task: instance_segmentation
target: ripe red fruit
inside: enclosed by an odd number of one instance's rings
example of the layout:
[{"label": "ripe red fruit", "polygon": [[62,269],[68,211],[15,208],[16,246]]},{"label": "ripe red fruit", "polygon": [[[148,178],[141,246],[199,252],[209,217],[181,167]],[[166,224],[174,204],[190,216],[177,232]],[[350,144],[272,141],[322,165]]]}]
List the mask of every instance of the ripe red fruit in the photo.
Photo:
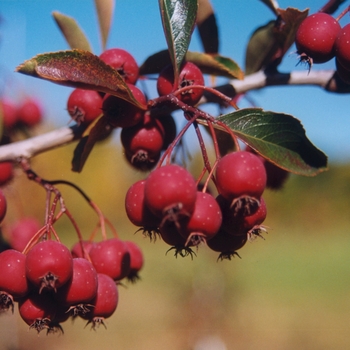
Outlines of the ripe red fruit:
[{"label": "ripe red fruit", "polygon": [[[125,100],[115,96],[108,94],[103,97],[102,108],[104,114],[111,126],[115,127],[129,127],[133,126],[142,121],[144,113],[144,110]],[[142,105],[146,105],[146,100],[145,96],[142,91],[135,86],[130,84],[128,86],[137,101]]]},{"label": "ripe red fruit", "polygon": [[143,170],[143,169],[148,170],[156,165],[159,159],[162,148],[163,150],[164,138],[164,130],[160,121],[156,118],[152,117],[149,113],[145,113],[143,120],[134,126],[122,129],[121,136],[121,142],[127,155],[127,157],[132,165],[138,169]]},{"label": "ripe red fruit", "polygon": [[[309,16],[301,23],[297,31],[295,39],[295,43],[299,54],[302,55],[301,60],[309,60],[311,64],[314,63],[323,63],[328,61],[334,57],[334,43],[341,28],[338,22],[329,14],[319,12]],[[306,58],[302,56],[306,54]]]},{"label": "ripe red fruit", "polygon": [[350,23],[346,25],[339,31],[339,32],[334,44],[335,54],[336,58],[341,65],[347,70],[350,71]]},{"label": "ripe red fruit", "polygon": [[220,253],[218,260],[226,259],[231,260],[232,256],[236,255],[239,256],[239,255],[236,251],[240,249],[244,246],[247,241],[247,235],[232,235],[224,230],[220,230],[212,239],[207,242],[208,247],[212,250]]},{"label": "ripe red fruit", "polygon": [[[179,81],[178,86],[174,86],[174,71],[172,65],[168,65],[161,71],[157,80],[157,86],[158,94],[162,96],[170,94],[181,88],[187,87],[193,85],[199,85],[204,86],[204,80],[203,75],[201,71],[196,65],[191,62],[186,62],[182,65],[179,77]],[[189,105],[195,105],[199,101],[203,94],[203,89],[197,88],[192,88],[194,89],[189,89],[177,96],[180,100]]]},{"label": "ripe red fruit", "polygon": [[216,169],[216,181],[218,192],[225,198],[232,201],[234,199],[244,196],[252,197],[256,199],[260,198],[265,188],[267,179],[264,165],[260,158],[256,155],[246,151],[238,151],[227,154],[219,160]]},{"label": "ripe red fruit", "polygon": [[19,220],[10,228],[9,237],[9,243],[12,248],[21,252],[22,252],[28,243],[39,230],[42,226],[39,221],[35,218],[31,217],[26,217]]},{"label": "ripe red fruit", "polygon": [[57,300],[64,305],[69,306],[74,306],[74,314],[85,311],[86,306],[84,304],[88,303],[95,297],[97,293],[98,283],[97,273],[95,269],[91,263],[87,259],[81,258],[73,258],[73,273],[71,279],[63,286],[59,289],[56,295]]},{"label": "ripe red fruit", "polygon": [[43,117],[42,109],[41,108],[38,102],[32,99],[28,98],[20,105],[20,106],[17,111],[17,117],[19,122],[28,127],[32,127],[38,124],[42,121]]},{"label": "ripe red fruit", "polygon": [[113,238],[95,243],[91,248],[89,255],[92,263],[98,273],[102,273],[110,276],[113,280],[118,281],[122,279],[128,275],[130,271],[130,254],[128,250],[127,245],[121,240],[117,238]]},{"label": "ripe red fruit", "polygon": [[221,210],[217,202],[213,196],[207,193],[197,192],[195,208],[188,222],[184,223],[184,229],[180,231],[185,238],[189,238],[194,245],[202,240],[209,240],[216,235],[220,228],[222,223],[222,215]]},{"label": "ripe red fruit", "polygon": [[7,129],[11,129],[17,122],[17,109],[14,103],[7,99],[2,99],[0,102],[0,121],[2,117],[2,119],[3,127]]},{"label": "ripe red fruit", "polygon": [[125,201],[125,207],[126,213],[129,219],[135,226],[142,227],[145,232],[153,233],[151,232],[157,231],[160,221],[158,217],[153,214],[147,206],[145,202],[145,192],[144,192],[146,180],[140,180],[131,185],[126,194]]},{"label": "ripe red fruit", "polygon": [[127,279],[133,283],[137,281],[140,277],[139,276],[139,271],[142,269],[144,262],[143,254],[139,246],[135,243],[131,241],[124,241],[124,242],[127,246],[130,256],[130,270],[128,276],[127,274]]},{"label": "ripe red fruit", "polygon": [[17,251],[12,249],[8,249],[0,253],[0,312],[9,308],[13,308],[13,298],[20,298],[25,296],[29,291],[25,270],[26,259],[25,255]]},{"label": "ripe red fruit", "polygon": [[[94,245],[94,242],[90,241],[83,241],[81,242],[76,242],[71,249],[71,253],[73,258],[87,258],[87,256],[85,256],[83,249],[84,249],[86,254],[89,254],[90,251],[92,246]],[[82,250],[82,246],[83,244],[83,248]]]},{"label": "ripe red fruit", "polygon": [[38,333],[43,330],[46,329],[48,333],[55,330],[51,323],[54,319],[57,311],[57,307],[52,297],[49,293],[45,293],[41,294],[32,293],[26,297],[19,300],[19,313],[21,317],[30,327],[35,329]]},{"label": "ripe red fruit", "polygon": [[78,126],[82,123],[86,124],[90,123],[102,114],[102,97],[97,91],[93,90],[86,90],[77,88],[73,90],[69,96],[67,103],[67,109],[69,114],[73,120],[77,122]]},{"label": "ripe red fruit", "polygon": [[2,186],[6,184],[13,178],[14,174],[13,167],[13,163],[8,161],[4,161],[6,162],[0,162],[0,186]]},{"label": "ripe red fruit", "polygon": [[69,281],[72,276],[73,270],[73,259],[68,248],[60,242],[49,240],[40,242],[33,247],[27,254],[26,267],[26,275],[29,281],[39,288],[39,294],[44,289],[53,290],[55,291]]},{"label": "ripe red fruit", "polygon": [[167,220],[178,222],[182,217],[190,217],[194,210],[197,193],[196,183],[192,175],[184,168],[175,164],[170,164],[156,169],[150,173],[146,180],[145,187],[145,200],[146,204],[153,213],[164,221]]},{"label": "ripe red fruit", "polygon": [[0,190],[0,223],[1,223],[6,215],[7,209],[7,203],[6,198],[2,190]]},{"label": "ripe red fruit", "polygon": [[118,71],[119,74],[124,78],[125,82],[131,84],[135,84],[138,78],[139,74],[139,68],[137,63],[133,56],[128,52],[122,49],[118,48],[113,48],[104,51],[99,57],[103,61],[111,66]]},{"label": "ripe red fruit", "polygon": [[119,295],[117,286],[114,280],[109,276],[98,272],[98,287],[96,296],[91,302],[92,307],[88,313],[84,315],[81,315],[81,317],[88,320],[88,323],[92,323],[92,327],[94,328],[98,325],[103,324],[104,319],[110,317],[115,311],[117,307],[119,299]]}]

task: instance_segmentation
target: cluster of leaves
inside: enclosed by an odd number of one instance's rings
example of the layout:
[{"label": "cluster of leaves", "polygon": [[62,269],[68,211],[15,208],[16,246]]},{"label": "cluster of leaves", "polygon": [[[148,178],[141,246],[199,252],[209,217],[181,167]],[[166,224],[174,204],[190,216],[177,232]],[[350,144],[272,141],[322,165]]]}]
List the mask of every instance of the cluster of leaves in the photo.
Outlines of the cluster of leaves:
[{"label": "cluster of leaves", "polygon": [[[140,74],[145,77],[150,74],[156,74],[169,62],[173,63],[175,83],[177,81],[181,64],[185,60],[191,61],[200,67],[203,73],[235,79],[244,79],[244,72],[233,60],[218,53],[218,34],[214,12],[208,0],[159,0],[160,13],[168,48],[149,56],[140,67]],[[216,119],[229,127],[233,135],[247,144],[258,153],[287,171],[308,176],[315,175],[327,168],[327,157],[310,142],[301,123],[290,115],[263,110],[259,108],[247,108],[222,115]],[[59,84],[109,93],[136,105],[145,110],[155,104],[140,105],[118,72],[106,64],[93,54],[89,44],[75,20],[65,15],[55,12],[54,17],[72,50],[40,54],[26,61],[16,68],[18,72]],[[295,32],[303,19],[307,16],[308,12],[292,8],[282,9],[272,0],[262,1],[275,13],[276,19],[256,30],[247,46],[245,75],[262,70],[276,70],[283,57],[294,41]],[[103,116],[86,131],[76,149],[73,160],[73,171],[81,171],[86,160],[95,143],[106,131],[106,122]],[[95,1],[99,16],[103,46],[106,45],[113,9],[113,2]],[[197,24],[205,52],[189,52],[188,50],[193,30]],[[198,122],[205,125],[206,119],[198,118]],[[219,129],[220,125],[213,124]]]}]

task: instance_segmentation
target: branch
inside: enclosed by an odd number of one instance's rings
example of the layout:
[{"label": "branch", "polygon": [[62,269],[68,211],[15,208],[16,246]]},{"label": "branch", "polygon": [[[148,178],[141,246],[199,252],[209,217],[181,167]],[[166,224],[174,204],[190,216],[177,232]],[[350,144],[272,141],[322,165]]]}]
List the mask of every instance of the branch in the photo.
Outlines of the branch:
[{"label": "branch", "polygon": [[82,134],[82,129],[77,126],[70,127],[64,127],[24,140],[0,146],[0,162],[5,161],[16,161],[21,158],[26,158],[28,159],[38,154],[64,145],[76,140],[80,138]]},{"label": "branch", "polygon": [[[305,71],[296,71],[289,73],[267,73],[262,71],[246,76],[244,80],[239,80],[233,79],[227,84],[217,87],[217,90],[230,97],[250,91],[272,86],[310,85],[314,86],[318,86],[329,92],[340,93],[350,93],[350,85],[342,82],[333,70],[313,70],[309,73]],[[30,158],[38,154],[49,150],[72,142],[81,138],[84,129],[77,126],[65,127],[25,140],[5,145],[0,147],[0,161],[16,161],[20,158]],[[206,103],[223,103],[223,101],[211,93],[205,92],[203,97],[200,102],[201,104]]]},{"label": "branch", "polygon": [[[303,71],[296,71],[289,73],[282,73],[278,72],[272,73],[268,73],[261,71],[248,75],[242,80],[233,79],[227,84],[215,88],[228,96],[233,97],[239,94],[245,93],[252,90],[256,90],[270,86],[308,85],[318,86],[329,92],[342,93],[350,93],[350,85],[343,82],[337,75],[334,70],[313,70],[309,72]],[[201,103],[207,103],[211,102],[216,103],[223,103],[217,97],[205,92],[204,97],[201,101]]]}]

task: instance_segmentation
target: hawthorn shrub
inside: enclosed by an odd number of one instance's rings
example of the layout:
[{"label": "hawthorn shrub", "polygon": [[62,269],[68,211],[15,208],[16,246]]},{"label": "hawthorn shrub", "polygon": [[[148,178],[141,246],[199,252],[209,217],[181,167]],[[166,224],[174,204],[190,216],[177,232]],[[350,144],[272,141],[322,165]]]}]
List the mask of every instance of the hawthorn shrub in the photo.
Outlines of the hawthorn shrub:
[{"label": "hawthorn shrub", "polygon": [[[263,236],[267,229],[263,224],[268,211],[264,198],[265,188],[280,189],[290,173],[312,177],[327,169],[327,156],[312,144],[299,120],[290,115],[256,108],[238,108],[239,98],[247,91],[262,86],[244,85],[247,77],[262,74],[269,77],[264,86],[280,83],[287,76],[279,72],[279,64],[295,41],[300,60],[309,64],[309,72],[305,71],[300,84],[307,84],[317,73],[313,66],[336,58],[335,70],[323,77],[326,90],[338,93],[349,93],[349,23],[342,28],[338,21],[349,11],[345,9],[337,19],[331,16],[342,1],[329,1],[318,13],[313,14],[293,8],[281,9],[273,1],[264,1],[274,12],[275,20],[257,29],[249,40],[246,53],[246,66],[243,70],[234,60],[219,53],[216,21],[205,21],[215,13],[208,0],[159,0],[160,15],[168,48],[152,54],[139,66],[130,52],[118,47],[105,48],[113,10],[101,20],[102,52],[94,54],[76,22],[66,15],[54,12],[54,18],[70,46],[70,50],[39,54],[17,66],[16,72],[74,88],[67,101],[67,121],[71,120],[75,125],[17,142],[14,134],[20,129],[32,130],[42,119],[42,111],[36,102],[27,99],[18,107],[2,96],[0,108],[3,125],[3,137],[0,149],[1,205],[1,221],[6,220],[6,208],[10,199],[5,196],[9,180],[15,186],[14,166],[47,192],[45,219],[40,225],[29,219],[18,218],[19,225],[13,230],[8,249],[0,253],[0,311],[12,310],[17,303],[20,316],[33,329],[50,333],[63,330],[61,324],[70,319],[80,317],[95,328],[115,313],[119,300],[118,286],[123,283],[133,283],[139,280],[144,261],[142,251],[130,238],[122,239],[94,201],[77,185],[68,181],[43,179],[32,169],[29,160],[38,153],[73,141],[77,142],[71,163],[73,172],[81,172],[95,144],[118,130],[126,162],[120,166],[130,166],[145,175],[143,179],[120,189],[125,191],[125,214],[137,231],[154,241],[158,240],[177,256],[194,258],[204,248],[218,253],[218,260],[231,260],[247,242]],[[83,236],[59,189],[63,185],[75,189],[98,215],[99,239],[95,229],[88,238]],[[190,127],[194,129],[203,162],[197,178],[190,172],[189,159],[181,160],[180,154],[186,154],[186,144],[182,141]],[[54,224],[66,215],[77,233],[76,244],[69,249],[61,240]],[[195,25],[199,30],[205,52],[189,52],[188,48]],[[227,84],[219,87],[207,86],[205,76],[227,77]],[[205,105],[210,103],[229,111],[215,116],[206,112]],[[154,82],[158,96],[149,96],[143,89],[142,81]],[[204,132],[213,140],[210,147],[205,140]],[[96,9],[100,15],[102,1],[96,1]],[[111,231],[113,238],[108,237],[107,230]]]}]

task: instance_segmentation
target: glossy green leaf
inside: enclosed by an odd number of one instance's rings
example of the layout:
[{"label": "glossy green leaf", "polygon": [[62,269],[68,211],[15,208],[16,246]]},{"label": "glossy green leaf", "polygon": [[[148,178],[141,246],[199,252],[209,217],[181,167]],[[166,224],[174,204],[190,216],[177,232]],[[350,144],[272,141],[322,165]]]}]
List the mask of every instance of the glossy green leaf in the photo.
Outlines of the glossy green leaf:
[{"label": "glossy green leaf", "polygon": [[[185,57],[186,60],[194,63],[201,69],[203,73],[231,78],[243,79],[244,74],[236,62],[229,58],[219,55],[211,55],[203,53],[196,52],[192,52],[188,51]],[[168,50],[163,50],[148,57],[144,63],[140,67],[140,75],[154,74],[158,74],[165,66],[171,63],[171,62]]]},{"label": "glossy green leaf", "polygon": [[251,147],[258,153],[277,165],[288,171],[297,174],[309,176],[313,176],[327,169],[327,156],[310,142],[300,121],[290,115],[267,111],[257,108],[248,108],[239,110],[219,117],[216,119],[228,125],[236,136]]},{"label": "glossy green leaf", "polygon": [[105,50],[112,23],[115,5],[115,0],[95,0],[95,6],[98,17],[100,32],[102,47],[103,52]]},{"label": "glossy green leaf", "polygon": [[198,7],[197,0],[159,0],[160,9],[162,22],[170,56],[170,58],[174,68],[174,83],[177,87],[177,84],[181,64],[185,56],[188,49],[195,23]]},{"label": "glossy green leaf", "polygon": [[204,50],[204,52],[212,54],[217,54],[219,51],[219,41],[218,28],[216,19],[213,8],[209,0],[198,0],[198,8],[197,17],[196,21],[198,30]]},{"label": "glossy green leaf", "polygon": [[306,17],[308,13],[308,10],[302,11],[292,8],[287,8],[286,10],[278,9],[278,18],[256,29],[252,35],[247,46],[245,62],[245,72],[247,75],[258,71],[264,69],[270,65],[277,67],[280,63],[283,57],[295,40],[295,34],[300,24]]},{"label": "glossy green leaf", "polygon": [[90,44],[87,38],[82,30],[74,18],[68,16],[57,11],[53,11],[52,15],[55,21],[66,40],[71,49],[80,49],[92,52]]},{"label": "glossy green leaf", "polygon": [[145,110],[146,106],[141,104],[136,100],[120,74],[116,70],[99,59],[99,57],[87,51],[81,50],[69,50],[50,53],[40,54],[26,61],[16,68],[17,72],[31,76],[47,80],[57,84],[78,88],[95,90],[111,94],[121,98]]}]

